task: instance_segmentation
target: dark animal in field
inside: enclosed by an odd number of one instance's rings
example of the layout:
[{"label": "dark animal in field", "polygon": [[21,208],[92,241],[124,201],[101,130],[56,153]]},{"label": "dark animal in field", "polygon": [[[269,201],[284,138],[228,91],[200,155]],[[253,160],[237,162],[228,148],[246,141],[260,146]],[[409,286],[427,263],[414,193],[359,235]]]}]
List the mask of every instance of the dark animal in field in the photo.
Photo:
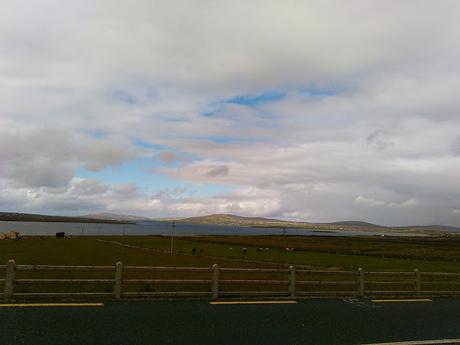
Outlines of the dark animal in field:
[{"label": "dark animal in field", "polygon": [[197,249],[195,247],[192,249],[192,253],[195,254]]}]

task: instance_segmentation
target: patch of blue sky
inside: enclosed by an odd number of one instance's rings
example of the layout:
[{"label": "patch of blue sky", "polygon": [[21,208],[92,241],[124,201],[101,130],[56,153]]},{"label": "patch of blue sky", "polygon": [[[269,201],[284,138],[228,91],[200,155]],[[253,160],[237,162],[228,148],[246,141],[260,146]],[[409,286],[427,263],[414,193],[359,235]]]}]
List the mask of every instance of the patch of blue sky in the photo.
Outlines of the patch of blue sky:
[{"label": "patch of blue sky", "polygon": [[287,91],[273,90],[269,90],[263,92],[259,94],[246,94],[238,95],[230,99],[225,100],[214,103],[209,105],[209,109],[201,114],[204,116],[209,117],[217,114],[223,110],[225,104],[235,104],[247,106],[251,107],[259,105],[266,103],[275,102],[282,100],[287,95]]},{"label": "patch of blue sky", "polygon": [[109,131],[100,129],[84,129],[80,132],[82,132],[85,134],[97,139],[101,139],[105,138],[109,135]]},{"label": "patch of blue sky", "polygon": [[154,149],[159,150],[166,149],[166,146],[159,144],[148,142],[142,139],[138,138],[135,138],[131,140],[133,144],[140,147]]},{"label": "patch of blue sky", "polygon": [[[203,158],[198,155],[178,150],[177,149],[166,146],[165,145],[148,142],[139,138],[132,139],[133,144],[137,146],[149,149],[152,149],[159,153],[164,152],[169,152],[174,154],[178,157],[177,161],[166,164],[169,167],[177,167],[183,160],[190,161],[195,161]],[[164,166],[165,164],[156,156],[152,158],[158,162],[157,166],[160,166],[162,162]]]},{"label": "patch of blue sky", "polygon": [[128,161],[119,166],[106,168],[98,171],[92,171],[88,170],[83,167],[79,168],[76,173],[76,177],[99,180],[99,181],[110,184],[122,184],[135,183],[144,193],[153,194],[161,190],[168,189],[182,188],[186,190],[185,194],[189,193],[196,197],[209,197],[219,193],[227,192],[233,189],[231,186],[211,183],[196,183],[178,180],[161,173],[154,172],[154,169],[165,164],[157,157],[143,157],[134,160]]},{"label": "patch of blue sky", "polygon": [[310,96],[321,96],[328,97],[336,95],[341,92],[341,90],[337,88],[329,87],[310,86],[305,88],[301,88],[297,90],[299,93],[304,94]]},{"label": "patch of blue sky", "polygon": [[282,100],[286,96],[287,92],[278,90],[269,90],[262,93],[256,95],[248,94],[239,95],[225,102],[230,103],[249,106],[254,106],[259,105],[264,103],[275,102]]},{"label": "patch of blue sky", "polygon": [[76,177],[86,178],[99,180],[103,182],[112,184],[135,183],[143,188],[150,189],[151,186],[161,182],[153,180],[152,182],[153,175],[150,170],[160,165],[159,164],[156,157],[144,157],[133,160],[127,161],[118,166],[110,167],[96,171],[91,171],[82,167],[76,171]]},{"label": "patch of blue sky", "polygon": [[220,194],[228,193],[235,189],[235,187],[234,186],[219,184],[209,183],[205,183],[207,184],[191,184],[190,189],[195,197],[211,197]]},{"label": "patch of blue sky", "polygon": [[112,91],[111,95],[113,99],[120,102],[125,103],[132,105],[136,103],[136,101],[135,97],[126,91],[121,89],[117,89],[113,91]]},{"label": "patch of blue sky", "polygon": [[254,143],[258,141],[258,139],[254,138],[241,137],[237,137],[217,136],[209,136],[202,139],[204,140],[211,141],[211,142],[219,144],[223,144],[242,143]]}]

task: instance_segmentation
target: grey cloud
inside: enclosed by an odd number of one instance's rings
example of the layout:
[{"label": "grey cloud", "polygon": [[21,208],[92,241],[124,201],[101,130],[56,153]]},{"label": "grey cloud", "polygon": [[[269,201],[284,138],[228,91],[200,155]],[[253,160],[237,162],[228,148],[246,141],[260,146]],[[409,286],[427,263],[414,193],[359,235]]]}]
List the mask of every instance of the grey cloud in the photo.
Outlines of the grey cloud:
[{"label": "grey cloud", "polygon": [[127,149],[122,148],[110,141],[100,140],[79,135],[66,129],[57,127],[49,128],[25,126],[21,129],[12,129],[0,128],[0,177],[7,178],[17,183],[35,187],[61,187],[66,186],[74,175],[76,169],[83,165],[90,170],[98,170],[110,166],[118,165],[133,154]]},{"label": "grey cloud", "polygon": [[164,162],[169,164],[173,163],[178,160],[178,158],[175,153],[169,151],[165,151],[160,153],[160,159]]},{"label": "grey cloud", "polygon": [[457,136],[452,145],[453,154],[456,156],[460,156],[460,136]]},{"label": "grey cloud", "polygon": [[374,147],[378,150],[384,150],[388,148],[388,147],[393,145],[395,144],[391,141],[385,139],[385,135],[383,131],[382,130],[378,130],[366,136],[366,141],[369,146],[373,146]]},{"label": "grey cloud", "polygon": [[75,183],[73,186],[72,193],[74,195],[80,195],[91,196],[101,194],[103,194],[108,191],[109,187],[108,185],[96,180],[85,179]]},{"label": "grey cloud", "polygon": [[[140,1],[135,5],[105,1],[69,2],[44,1],[36,3],[14,1],[0,12],[0,46],[9,47],[0,53],[0,205],[4,208],[69,212],[78,209],[119,210],[158,216],[226,212],[322,221],[358,218],[388,224],[429,223],[460,224],[458,209],[460,202],[460,163],[458,90],[460,86],[460,46],[451,43],[460,41],[459,4],[454,1],[366,1],[298,2],[263,1],[247,2],[217,2],[212,6],[200,2]],[[211,197],[199,198],[186,193],[160,192],[151,197],[134,184],[111,185],[106,181],[79,181],[74,178],[76,169],[100,170],[139,156],[157,156],[156,149],[131,147],[130,138],[138,138],[172,148],[159,154],[165,164],[178,160],[172,152],[181,152],[181,166],[156,171],[193,184],[222,183],[234,190]],[[283,100],[247,106],[225,102],[245,93],[260,94],[268,90],[287,92]],[[97,139],[79,133],[83,130],[105,129],[109,136]],[[205,138],[232,137],[233,143],[213,143]],[[112,90],[123,90],[122,102],[114,102]],[[214,116],[204,116],[211,108]]]},{"label": "grey cloud", "polygon": [[224,176],[228,175],[229,171],[229,167],[226,165],[220,165],[211,168],[206,172],[206,176],[211,177]]}]

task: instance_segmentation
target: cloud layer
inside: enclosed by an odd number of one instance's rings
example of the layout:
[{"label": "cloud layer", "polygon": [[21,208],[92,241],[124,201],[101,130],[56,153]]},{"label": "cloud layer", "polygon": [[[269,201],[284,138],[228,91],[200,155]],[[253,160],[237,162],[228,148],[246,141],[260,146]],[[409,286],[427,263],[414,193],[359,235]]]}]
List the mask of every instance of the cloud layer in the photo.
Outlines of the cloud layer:
[{"label": "cloud layer", "polygon": [[[97,210],[135,213],[151,216],[192,215],[223,212],[314,221],[357,219],[387,224],[433,224],[460,225],[460,107],[457,94],[460,89],[460,4],[456,1],[286,1],[137,1],[136,6],[110,1],[21,1],[5,4],[0,14],[0,205],[2,210],[68,214],[78,214]],[[135,172],[118,170],[124,164],[142,159],[156,162],[146,168],[153,181],[169,181],[148,189]],[[103,172],[109,169],[124,175],[121,182],[107,179]],[[97,179],[79,176],[80,170],[101,173]],[[212,185],[225,186],[210,195],[201,191]]]}]

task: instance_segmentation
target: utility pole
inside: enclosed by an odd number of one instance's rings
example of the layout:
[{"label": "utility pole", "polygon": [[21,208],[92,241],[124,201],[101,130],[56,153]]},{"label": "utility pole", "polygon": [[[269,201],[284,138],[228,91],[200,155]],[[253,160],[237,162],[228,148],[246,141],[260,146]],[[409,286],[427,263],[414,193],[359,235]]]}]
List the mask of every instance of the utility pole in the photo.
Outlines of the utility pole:
[{"label": "utility pole", "polygon": [[171,226],[171,242],[170,253],[172,256],[173,252],[174,237],[175,231],[175,221],[172,221]]}]

